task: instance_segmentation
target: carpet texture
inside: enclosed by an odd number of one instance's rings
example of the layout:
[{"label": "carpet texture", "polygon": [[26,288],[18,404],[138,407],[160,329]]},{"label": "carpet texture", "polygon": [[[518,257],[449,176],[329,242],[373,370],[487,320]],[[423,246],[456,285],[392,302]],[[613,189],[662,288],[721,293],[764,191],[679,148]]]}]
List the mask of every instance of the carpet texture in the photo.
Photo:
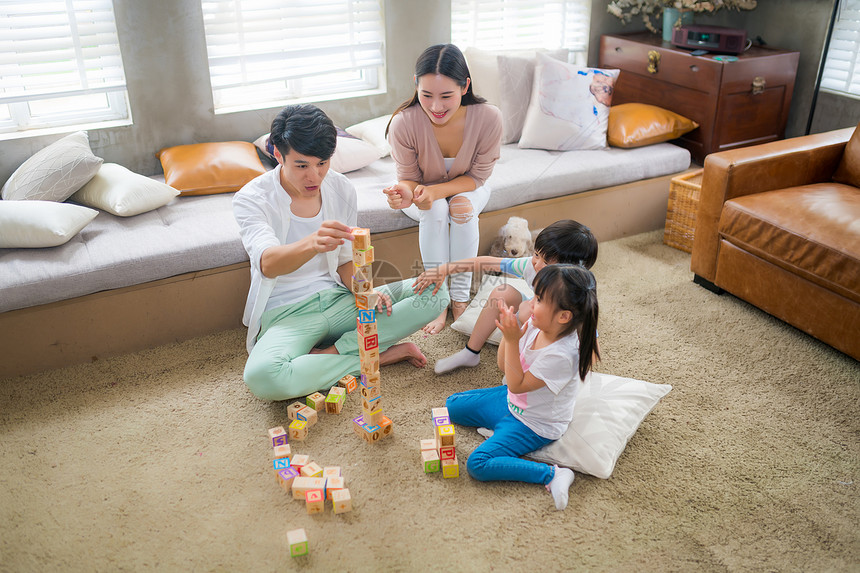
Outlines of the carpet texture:
[{"label": "carpet texture", "polygon": [[[447,329],[435,337],[413,336],[431,361],[422,371],[403,364],[382,368],[386,413],[395,423],[394,435],[370,446],[352,433],[349,420],[360,412],[359,399],[351,394],[341,415],[321,415],[306,441],[292,446],[323,466],[340,465],[354,501],[352,513],[307,515],[303,503],[290,498],[275,484],[266,429],[287,423],[286,402],[266,403],[252,396],[243,384],[244,328],[124,356],[0,382],[0,571],[273,571],[288,568],[319,571],[423,570],[488,571],[530,570],[649,571],[857,571],[860,566],[858,471],[860,464],[860,367],[857,362],[729,295],[717,296],[693,284],[688,255],[663,245],[660,231],[601,244],[597,266],[602,361],[596,370],[674,386],[629,442],[609,480],[577,474],[566,511],[555,511],[551,497],[540,485],[478,482],[465,475],[465,458],[483,440],[473,429],[457,429],[461,476],[455,480],[421,472],[418,440],[433,436],[429,411],[453,392],[499,383],[494,347],[486,347],[480,367],[443,376],[433,374],[432,362],[460,348],[466,337]],[[309,534],[310,556],[290,558],[286,530],[301,527]]]}]

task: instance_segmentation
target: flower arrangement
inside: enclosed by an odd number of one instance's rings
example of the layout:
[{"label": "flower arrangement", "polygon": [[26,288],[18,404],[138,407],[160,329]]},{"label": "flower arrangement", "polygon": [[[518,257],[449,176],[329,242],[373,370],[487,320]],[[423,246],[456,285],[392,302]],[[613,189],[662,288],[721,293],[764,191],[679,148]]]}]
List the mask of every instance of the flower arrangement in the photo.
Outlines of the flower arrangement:
[{"label": "flower arrangement", "polygon": [[610,0],[606,11],[620,19],[626,24],[635,16],[640,15],[650,31],[657,33],[658,31],[651,21],[651,16],[658,17],[662,14],[664,8],[674,8],[684,11],[691,11],[695,13],[713,13],[722,9],[735,10],[751,10],[755,8],[758,0]]}]

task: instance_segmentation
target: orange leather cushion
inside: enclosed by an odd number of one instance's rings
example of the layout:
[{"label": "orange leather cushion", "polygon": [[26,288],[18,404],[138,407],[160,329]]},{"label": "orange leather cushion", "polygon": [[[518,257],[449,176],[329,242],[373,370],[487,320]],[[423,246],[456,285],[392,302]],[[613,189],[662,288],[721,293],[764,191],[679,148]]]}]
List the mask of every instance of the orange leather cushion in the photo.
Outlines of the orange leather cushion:
[{"label": "orange leather cushion", "polygon": [[182,145],[163,149],[156,153],[163,167],[166,183],[179,191],[181,196],[214,194],[237,191],[248,182],[266,171],[257,154],[255,146],[251,142],[233,141]]},{"label": "orange leather cushion", "polygon": [[841,161],[833,177],[833,181],[851,185],[856,187],[860,187],[860,129],[856,129],[847,144]]},{"label": "orange leather cushion", "polygon": [[668,141],[676,138],[698,127],[697,123],[685,117],[665,109],[652,105],[637,103],[630,103],[611,106],[609,116],[607,138],[610,145],[615,147],[630,148]]}]

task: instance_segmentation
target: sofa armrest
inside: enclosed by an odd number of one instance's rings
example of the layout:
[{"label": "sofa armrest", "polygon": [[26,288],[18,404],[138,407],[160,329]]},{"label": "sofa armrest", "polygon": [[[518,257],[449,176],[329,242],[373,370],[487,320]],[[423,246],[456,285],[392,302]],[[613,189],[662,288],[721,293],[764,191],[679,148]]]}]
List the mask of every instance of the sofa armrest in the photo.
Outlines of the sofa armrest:
[{"label": "sofa armrest", "polygon": [[842,157],[846,145],[854,131],[854,127],[804,136],[707,155],[705,162],[691,260],[691,270],[697,275],[711,282],[715,279],[719,239],[718,227],[723,204],[730,199],[761,192],[815,183],[830,181]]}]

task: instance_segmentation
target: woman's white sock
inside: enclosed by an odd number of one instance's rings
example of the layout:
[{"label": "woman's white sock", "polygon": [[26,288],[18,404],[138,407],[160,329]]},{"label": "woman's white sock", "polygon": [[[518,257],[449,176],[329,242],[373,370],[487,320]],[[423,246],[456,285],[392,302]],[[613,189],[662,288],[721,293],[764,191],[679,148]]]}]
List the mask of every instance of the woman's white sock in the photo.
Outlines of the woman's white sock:
[{"label": "woman's white sock", "polygon": [[463,349],[448,357],[436,361],[434,370],[436,374],[441,374],[449,372],[462,367],[474,367],[479,365],[481,356],[464,347]]},{"label": "woman's white sock", "polygon": [[561,468],[554,465],[555,471],[554,476],[550,483],[546,485],[547,490],[551,493],[557,510],[564,510],[568,503],[568,491],[575,478],[574,472],[567,468]]}]

